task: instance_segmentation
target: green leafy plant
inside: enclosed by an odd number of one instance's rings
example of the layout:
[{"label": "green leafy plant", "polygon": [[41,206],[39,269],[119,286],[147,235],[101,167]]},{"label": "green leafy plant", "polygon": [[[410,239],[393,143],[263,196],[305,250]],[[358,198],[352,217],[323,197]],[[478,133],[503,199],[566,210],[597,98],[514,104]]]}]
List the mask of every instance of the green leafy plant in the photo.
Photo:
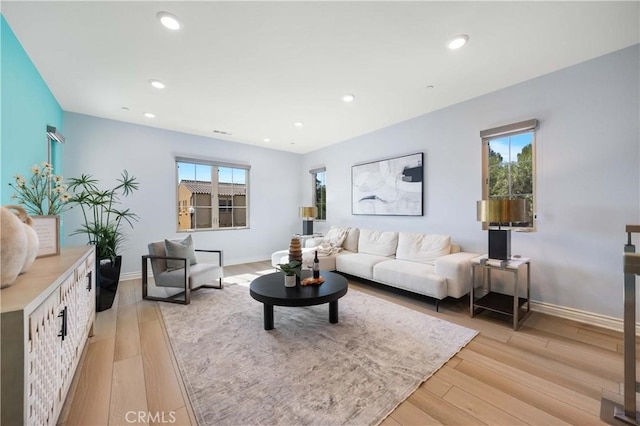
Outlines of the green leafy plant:
[{"label": "green leafy plant", "polygon": [[299,274],[299,273],[301,269],[301,262],[297,261],[291,261],[291,262],[284,264],[278,264],[279,269],[283,271],[287,276],[291,276]]},{"label": "green leafy plant", "polygon": [[16,191],[11,197],[23,206],[31,215],[57,215],[68,209],[66,204],[70,201],[70,195],[67,191],[67,186],[63,181],[63,177],[58,175],[53,175],[53,167],[50,163],[42,162],[40,166],[34,164],[31,168],[31,176],[28,180],[18,174],[14,175],[15,182],[8,185]]},{"label": "green leafy plant", "polygon": [[78,178],[70,178],[69,183],[69,188],[74,194],[69,202],[72,207],[77,205],[81,207],[84,221],[81,227],[74,231],[71,235],[86,234],[89,240],[88,244],[96,245],[96,256],[101,259],[115,257],[124,239],[122,227],[126,222],[133,229],[133,222],[138,220],[138,216],[129,209],[119,209],[121,197],[129,196],[137,189],[139,185],[135,177],[130,176],[125,169],[121,174],[121,178],[116,180],[120,183],[111,189],[104,190],[99,188],[98,181],[90,175],[83,174]]}]

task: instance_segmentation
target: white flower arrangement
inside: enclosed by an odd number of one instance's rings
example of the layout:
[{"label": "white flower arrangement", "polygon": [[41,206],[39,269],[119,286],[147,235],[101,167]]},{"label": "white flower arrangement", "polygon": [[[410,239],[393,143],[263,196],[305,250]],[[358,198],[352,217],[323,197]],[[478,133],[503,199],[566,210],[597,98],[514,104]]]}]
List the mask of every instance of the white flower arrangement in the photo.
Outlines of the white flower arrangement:
[{"label": "white flower arrangement", "polygon": [[68,186],[64,182],[63,176],[53,175],[53,167],[50,163],[42,162],[40,166],[34,164],[31,168],[32,177],[28,180],[18,174],[14,175],[15,183],[8,184],[16,191],[11,198],[22,204],[29,213],[33,215],[57,215],[69,208],[66,205],[72,196],[67,191]]}]

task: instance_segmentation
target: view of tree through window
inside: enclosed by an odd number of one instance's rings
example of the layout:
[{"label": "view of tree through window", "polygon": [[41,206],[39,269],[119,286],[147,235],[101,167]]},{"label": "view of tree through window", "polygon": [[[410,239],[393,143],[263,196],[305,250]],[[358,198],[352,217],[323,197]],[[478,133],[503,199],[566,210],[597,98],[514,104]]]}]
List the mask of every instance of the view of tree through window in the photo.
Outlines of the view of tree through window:
[{"label": "view of tree through window", "polygon": [[177,161],[178,225],[178,230],[243,228],[248,226],[248,207],[247,203],[248,189],[248,168],[227,166],[210,163],[199,163],[183,161]]},{"label": "view of tree through window", "polygon": [[533,227],[534,195],[533,154],[534,132],[529,131],[522,133],[490,139],[485,141],[487,145],[486,150],[488,157],[488,173],[485,172],[486,194],[487,199],[527,199],[528,221],[520,223],[513,223],[512,227]]},{"label": "view of tree through window", "polygon": [[326,171],[318,171],[312,174],[315,194],[314,205],[317,209],[317,213],[316,220],[326,220]]}]

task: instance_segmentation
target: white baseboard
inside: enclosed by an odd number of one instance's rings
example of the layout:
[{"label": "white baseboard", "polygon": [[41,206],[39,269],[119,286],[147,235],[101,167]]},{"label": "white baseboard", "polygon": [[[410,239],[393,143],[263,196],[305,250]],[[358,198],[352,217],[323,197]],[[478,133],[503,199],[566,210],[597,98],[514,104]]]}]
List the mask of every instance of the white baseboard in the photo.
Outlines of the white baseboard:
[{"label": "white baseboard", "polygon": [[122,273],[121,272],[120,279],[120,280],[124,281],[126,280],[141,279],[142,275],[141,271],[134,271],[136,272]]},{"label": "white baseboard", "polygon": [[[541,302],[531,301],[531,310],[537,312],[596,326],[620,332],[623,332],[623,327],[624,323],[622,319],[607,316],[594,313],[556,305]],[[636,323],[636,335],[640,337],[640,323]]]}]

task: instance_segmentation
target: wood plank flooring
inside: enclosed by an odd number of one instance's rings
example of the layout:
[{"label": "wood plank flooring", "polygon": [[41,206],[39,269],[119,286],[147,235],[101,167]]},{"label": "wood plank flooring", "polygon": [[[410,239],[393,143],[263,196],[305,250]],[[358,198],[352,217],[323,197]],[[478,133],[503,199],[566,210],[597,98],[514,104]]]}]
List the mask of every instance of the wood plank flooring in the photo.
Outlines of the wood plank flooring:
[{"label": "wood plank flooring", "polygon": [[[591,425],[604,424],[599,418],[601,395],[621,399],[623,368],[621,333],[533,312],[516,333],[511,328],[511,322],[494,314],[482,314],[473,318],[468,316],[468,299],[443,303],[437,314],[433,304],[425,300],[394,293],[351,278],[349,291],[361,291],[448,321],[478,330],[480,334],[439,370],[382,422],[383,426],[448,424],[457,425],[567,425]],[[90,339],[58,423],[62,425],[93,425],[162,424],[187,425],[196,424],[157,306],[158,302],[142,301],[140,279],[121,282],[114,308],[97,314],[94,336]],[[273,272],[269,261],[225,267],[225,282],[246,284],[258,275]]]}]

